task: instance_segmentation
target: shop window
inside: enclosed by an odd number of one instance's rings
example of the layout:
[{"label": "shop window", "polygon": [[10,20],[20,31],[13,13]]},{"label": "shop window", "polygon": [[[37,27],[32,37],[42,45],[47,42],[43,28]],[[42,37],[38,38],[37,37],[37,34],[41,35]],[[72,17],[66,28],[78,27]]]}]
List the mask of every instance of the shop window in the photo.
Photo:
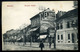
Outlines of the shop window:
[{"label": "shop window", "polygon": [[63,35],[61,35],[61,40],[63,40]]},{"label": "shop window", "polygon": [[70,34],[68,34],[68,39],[70,39]]},{"label": "shop window", "polygon": [[70,24],[71,23],[67,22],[67,28],[70,28]]},{"label": "shop window", "polygon": [[58,36],[58,41],[59,39],[59,34]]}]

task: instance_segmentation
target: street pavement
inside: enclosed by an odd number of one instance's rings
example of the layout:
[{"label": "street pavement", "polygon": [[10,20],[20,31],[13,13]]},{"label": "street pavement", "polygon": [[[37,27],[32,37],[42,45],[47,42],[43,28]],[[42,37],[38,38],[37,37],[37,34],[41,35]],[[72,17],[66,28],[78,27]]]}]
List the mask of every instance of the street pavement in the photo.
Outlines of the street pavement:
[{"label": "street pavement", "polygon": [[[31,47],[30,45],[30,42],[26,42],[26,44],[24,46],[23,43],[16,43],[18,42],[14,43],[16,44],[7,42],[4,44],[4,46],[2,50],[9,50],[7,51],[12,50],[40,50],[39,45],[39,43],[32,43]],[[53,43],[50,49],[49,46],[49,44],[48,43],[44,43],[45,48],[44,46],[43,50],[57,50],[53,48]]]}]

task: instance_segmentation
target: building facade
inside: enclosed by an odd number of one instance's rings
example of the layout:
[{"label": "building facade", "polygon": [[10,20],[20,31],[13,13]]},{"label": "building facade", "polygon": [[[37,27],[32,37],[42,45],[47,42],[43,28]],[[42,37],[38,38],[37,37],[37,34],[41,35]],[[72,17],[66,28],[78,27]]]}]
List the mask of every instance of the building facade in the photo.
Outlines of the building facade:
[{"label": "building facade", "polygon": [[[65,49],[66,48],[66,49],[74,49],[74,48],[78,48],[78,29],[77,26],[73,26],[76,25],[76,23],[78,23],[77,21],[78,21],[78,9],[74,9],[74,10],[69,11],[65,14],[56,20],[56,24],[57,24],[57,31],[56,31],[56,46],[57,48],[62,48],[62,49]],[[73,25],[73,24],[75,24]],[[64,47],[66,47],[64,48]]]},{"label": "building facade", "polygon": [[[48,8],[46,9],[33,17],[29,20],[31,20],[31,25],[32,29],[36,30],[38,29],[39,32],[38,33],[34,32],[39,35],[38,36],[37,38],[41,39],[38,37],[45,35],[48,35],[48,30],[47,32],[48,28],[53,27],[54,27],[54,23],[53,22],[55,21],[56,17],[55,11],[52,11]],[[49,36],[45,36],[47,37]],[[34,28],[35,26],[35,29]]]}]

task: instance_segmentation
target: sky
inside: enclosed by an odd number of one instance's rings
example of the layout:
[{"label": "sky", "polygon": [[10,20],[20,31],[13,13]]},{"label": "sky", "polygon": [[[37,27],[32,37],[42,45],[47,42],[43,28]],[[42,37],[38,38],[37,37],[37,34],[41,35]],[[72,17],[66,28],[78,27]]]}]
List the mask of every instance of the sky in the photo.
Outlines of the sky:
[{"label": "sky", "polygon": [[7,1],[8,2],[3,1],[2,4],[2,34],[11,29],[18,29],[23,28],[26,24],[26,26],[30,24],[31,24],[30,18],[31,18],[43,10],[39,10],[40,5],[41,6],[46,8],[50,8],[50,10],[54,9],[57,14],[57,11],[68,11],[74,9],[73,6],[73,1],[40,1],[42,2],[37,1],[39,2],[35,1],[30,2],[32,1],[23,1],[25,2],[18,1],[14,2],[16,1],[11,2]]}]

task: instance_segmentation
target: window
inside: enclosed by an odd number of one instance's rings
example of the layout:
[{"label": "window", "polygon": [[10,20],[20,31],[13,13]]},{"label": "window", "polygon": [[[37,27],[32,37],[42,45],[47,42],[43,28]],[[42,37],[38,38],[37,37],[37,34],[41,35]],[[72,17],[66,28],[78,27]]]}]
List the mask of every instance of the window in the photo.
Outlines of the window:
[{"label": "window", "polygon": [[61,23],[60,27],[62,30],[63,26],[62,23]]},{"label": "window", "polygon": [[47,12],[45,12],[45,17],[47,17]]},{"label": "window", "polygon": [[63,40],[63,35],[61,35],[61,40]]},{"label": "window", "polygon": [[68,39],[70,39],[70,34],[68,34]]},{"label": "window", "polygon": [[71,23],[67,22],[67,28],[70,28],[70,24]]},{"label": "window", "polygon": [[49,16],[49,13],[47,13],[47,16]]},{"label": "window", "polygon": [[72,33],[72,43],[74,43],[74,33]]},{"label": "window", "polygon": [[78,26],[77,25],[76,21],[73,20],[71,24],[72,27]]},{"label": "window", "polygon": [[58,36],[58,41],[59,39],[59,34]]},{"label": "window", "polygon": [[59,29],[59,24],[57,24],[57,29]]},{"label": "window", "polygon": [[71,21],[71,25],[73,28],[73,22],[75,21]]}]

